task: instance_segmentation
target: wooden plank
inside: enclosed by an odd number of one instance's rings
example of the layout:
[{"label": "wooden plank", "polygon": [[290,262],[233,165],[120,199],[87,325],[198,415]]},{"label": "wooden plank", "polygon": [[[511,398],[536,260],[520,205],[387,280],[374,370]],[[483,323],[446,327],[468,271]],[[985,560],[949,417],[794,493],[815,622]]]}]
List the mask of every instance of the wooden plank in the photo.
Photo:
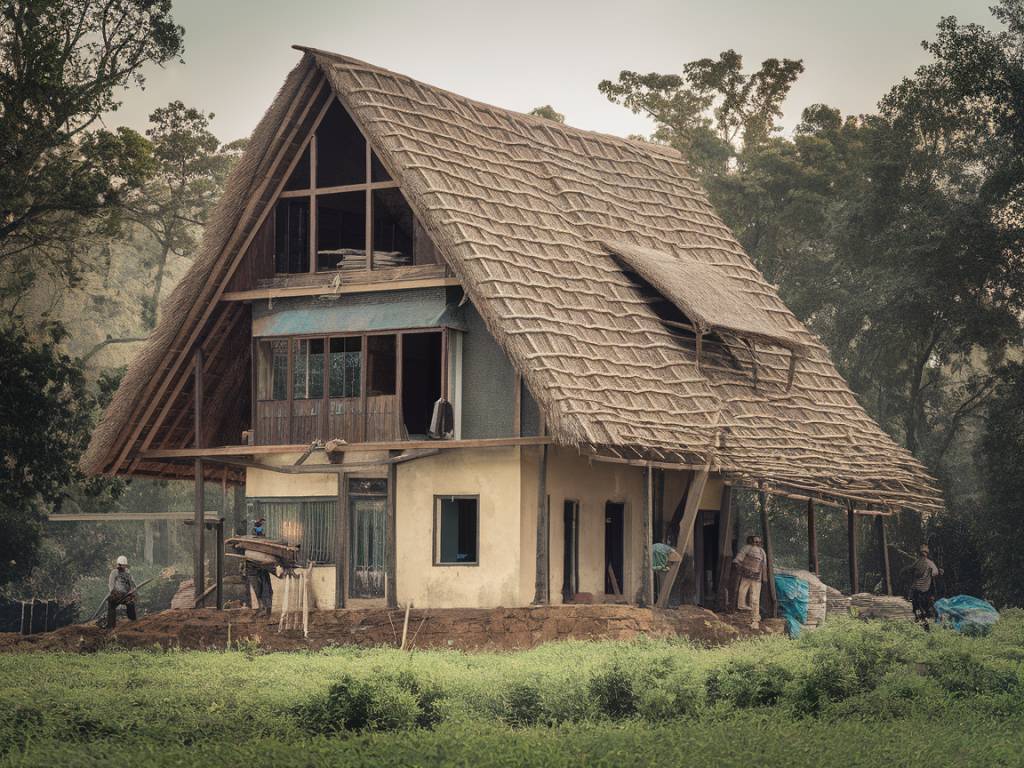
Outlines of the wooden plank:
[{"label": "wooden plank", "polygon": [[851,594],[856,594],[859,590],[859,579],[858,546],[856,524],[856,514],[852,502],[848,508],[848,559]]},{"label": "wooden plank", "polygon": [[887,595],[893,595],[893,586],[885,520],[882,516],[877,516],[874,521],[877,535],[877,539],[882,567],[884,584]]},{"label": "wooden plank", "polygon": [[816,528],[816,513],[813,499],[807,498],[807,517],[809,570],[816,575],[820,573],[817,535]]},{"label": "wooden plank", "polygon": [[535,584],[535,593],[533,604],[538,605],[546,605],[549,601],[549,584],[548,551],[549,519],[547,497],[548,446],[544,444],[541,448],[538,469],[538,484],[537,507]]},{"label": "wooden plank", "polygon": [[732,486],[725,484],[723,488],[720,504],[719,523],[719,539],[718,543],[719,555],[718,592],[717,598],[718,610],[727,612],[731,607],[734,597],[731,586],[733,551],[734,516]]},{"label": "wooden plank", "polygon": [[[517,438],[485,438],[458,440],[424,440],[388,441],[365,443],[348,443],[337,447],[336,452],[428,449],[456,449],[506,447],[533,445],[548,445],[554,443],[553,437],[545,436],[526,436]],[[302,453],[309,444],[283,444],[281,445],[255,445],[223,446],[199,449],[195,448],[173,449],[154,449],[141,454],[142,460],[171,459],[189,459],[198,456],[209,459],[221,457],[268,455],[284,453]]]},{"label": "wooden plank", "polygon": [[[778,600],[776,586],[774,580],[773,549],[770,526],[767,509],[767,495],[766,491],[760,491],[758,495],[764,548],[766,555],[769,606],[768,611],[768,617],[777,617],[778,607]],[[759,620],[759,616],[754,618]]]},{"label": "wooden plank", "polygon": [[224,559],[224,529],[222,521],[215,526],[216,538],[215,578],[216,596],[215,600],[217,610],[223,610],[224,606],[223,591],[223,585],[224,571],[223,567]]},{"label": "wooden plank", "polygon": [[641,608],[653,605],[652,537],[653,499],[653,470],[649,467],[645,467],[643,471],[642,486],[641,519],[641,542],[642,546],[641,567],[641,583],[638,604]]},{"label": "wooden plank", "polygon": [[318,263],[317,212],[317,181],[316,177],[317,165],[317,137],[314,129],[309,139],[310,159],[310,180],[309,207],[309,243],[308,252],[309,266],[308,271],[316,274]]},{"label": "wooden plank", "polygon": [[336,608],[346,608],[346,575],[348,567],[348,553],[347,549],[348,533],[347,486],[347,476],[343,473],[337,473],[337,503],[336,558]]},{"label": "wooden plank", "polygon": [[[685,552],[692,537],[700,502],[710,471],[710,464],[706,465],[695,472],[688,485],[682,515],[678,523],[675,548],[681,558],[685,558]],[[672,581],[666,579],[662,589],[662,594],[659,600],[658,607],[667,607],[675,581],[677,575],[673,575]]]},{"label": "wooden plank", "polygon": [[[72,513],[52,514],[47,517],[47,522],[120,522],[143,521],[147,522],[162,521],[194,521],[194,511],[185,512],[147,512],[125,513]],[[207,523],[214,522],[219,519],[219,512],[207,510],[204,518]]]}]

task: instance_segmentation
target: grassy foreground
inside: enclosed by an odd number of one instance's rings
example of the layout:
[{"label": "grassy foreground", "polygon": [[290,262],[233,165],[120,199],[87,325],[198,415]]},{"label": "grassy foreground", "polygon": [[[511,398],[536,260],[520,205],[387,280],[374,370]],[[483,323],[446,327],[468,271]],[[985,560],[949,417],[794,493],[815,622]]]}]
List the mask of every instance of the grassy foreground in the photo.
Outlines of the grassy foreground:
[{"label": "grassy foreground", "polygon": [[0,766],[129,765],[133,766],[528,765],[906,766],[1021,765],[1024,760],[1024,611],[1010,611],[987,638],[967,638],[942,630],[927,635],[910,624],[867,624],[841,619],[799,640],[761,639],[708,650],[668,641],[551,644],[532,651],[503,654],[342,649],[313,653],[265,654],[253,646],[222,652],[107,651],[94,655],[42,654],[0,655]]}]

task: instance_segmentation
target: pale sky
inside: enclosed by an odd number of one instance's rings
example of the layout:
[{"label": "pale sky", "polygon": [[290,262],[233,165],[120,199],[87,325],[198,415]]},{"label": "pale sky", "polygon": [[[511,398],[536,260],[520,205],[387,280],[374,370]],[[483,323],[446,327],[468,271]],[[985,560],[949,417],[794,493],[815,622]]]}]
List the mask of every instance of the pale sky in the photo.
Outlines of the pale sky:
[{"label": "pale sky", "polygon": [[302,44],[350,55],[485,102],[524,112],[549,102],[577,127],[621,135],[651,132],[651,123],[606,100],[596,89],[600,79],[615,79],[621,69],[678,73],[683,63],[733,48],[743,55],[747,71],[769,57],[803,58],[805,69],[785,104],[784,126],[791,130],[806,105],[824,101],[848,115],[872,111],[887,89],[927,60],[920,41],[933,38],[936,24],[943,14],[992,26],[988,0],[736,0],[712,3],[689,0],[520,0],[508,3],[454,0],[174,0],[175,19],[186,28],[184,63],[149,70],[146,90],[126,93],[122,109],[107,119],[109,127],[122,124],[143,130],[151,110],[174,99],[215,114],[213,130],[224,142],[249,135],[301,54],[289,46]]}]

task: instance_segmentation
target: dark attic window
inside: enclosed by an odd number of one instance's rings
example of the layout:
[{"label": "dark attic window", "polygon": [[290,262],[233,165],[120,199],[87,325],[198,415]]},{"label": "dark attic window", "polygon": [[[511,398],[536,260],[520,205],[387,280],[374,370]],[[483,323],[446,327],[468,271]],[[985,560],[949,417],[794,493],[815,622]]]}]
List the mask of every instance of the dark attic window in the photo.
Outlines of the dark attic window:
[{"label": "dark attic window", "polygon": [[309,228],[310,204],[308,196],[279,199],[275,212],[275,270],[279,273],[295,273],[308,271],[309,253]]},{"label": "dark attic window", "polygon": [[284,191],[297,191],[310,189],[311,184],[310,167],[310,147],[307,145],[284,187]]},{"label": "dark attic window", "polygon": [[380,268],[413,264],[430,264],[438,262],[433,244],[425,230],[418,222],[400,189],[394,188],[373,191],[373,232],[374,266]]},{"label": "dark attic window", "polygon": [[317,271],[340,269],[366,269],[366,195],[363,190],[317,196]]},{"label": "dark attic window", "polygon": [[340,103],[335,99],[316,131],[317,145],[316,182],[318,188],[366,183],[367,179],[365,139]]}]

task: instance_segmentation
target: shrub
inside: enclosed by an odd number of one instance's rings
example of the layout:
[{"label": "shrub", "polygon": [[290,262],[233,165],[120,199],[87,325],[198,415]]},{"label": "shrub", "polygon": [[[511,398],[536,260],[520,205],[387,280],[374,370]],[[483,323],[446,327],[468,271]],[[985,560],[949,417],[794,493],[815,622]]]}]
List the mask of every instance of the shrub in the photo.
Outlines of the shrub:
[{"label": "shrub", "polygon": [[979,658],[978,654],[959,648],[939,650],[927,660],[924,665],[928,675],[947,691],[957,697],[984,694],[999,695],[1013,692],[1020,687],[1017,675],[1010,669],[997,666],[993,663]]},{"label": "shrub", "polygon": [[745,708],[775,705],[782,696],[787,683],[792,679],[792,674],[784,667],[773,662],[758,662],[745,659],[734,659],[709,674],[705,685],[708,703],[713,705],[723,701],[737,708]]},{"label": "shrub", "polygon": [[787,697],[797,715],[816,715],[827,705],[842,701],[862,690],[856,668],[848,655],[835,648],[825,648],[815,653],[808,668],[797,676],[787,691]]},{"label": "shrub", "polygon": [[350,731],[395,731],[418,727],[430,728],[440,720],[439,704],[441,697],[440,691],[422,685],[408,672],[363,679],[347,674],[330,686],[327,692],[293,708],[292,714],[300,728],[314,734],[335,735]]},{"label": "shrub", "polygon": [[506,723],[515,727],[533,726],[541,720],[543,712],[540,690],[536,685],[526,682],[512,682],[504,692],[504,706],[502,718]]},{"label": "shrub", "polygon": [[905,719],[917,714],[940,714],[948,705],[944,692],[936,682],[907,668],[892,671],[883,677],[872,690],[848,698],[832,708],[831,714],[836,720],[854,717],[866,720],[888,720]]},{"label": "shrub", "polygon": [[593,676],[588,685],[588,691],[598,711],[613,720],[629,718],[637,714],[638,696],[634,689],[633,681],[630,674],[616,661],[609,667]]}]

